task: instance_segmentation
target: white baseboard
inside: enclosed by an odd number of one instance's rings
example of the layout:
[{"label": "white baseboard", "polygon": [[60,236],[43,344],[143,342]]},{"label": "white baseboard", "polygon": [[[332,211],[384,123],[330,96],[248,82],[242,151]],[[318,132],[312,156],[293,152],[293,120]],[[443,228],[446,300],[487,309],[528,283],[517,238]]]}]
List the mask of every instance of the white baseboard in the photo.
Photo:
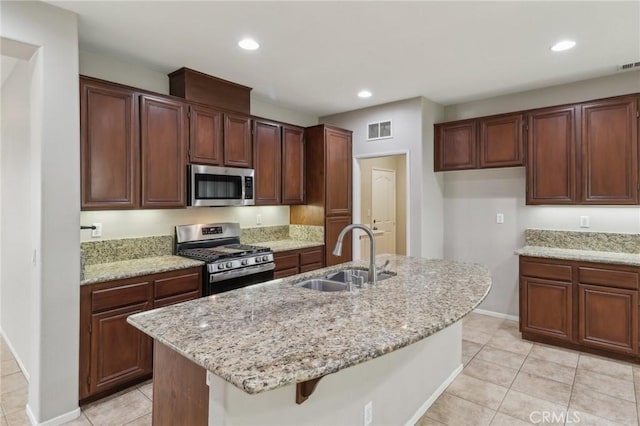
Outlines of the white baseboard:
[{"label": "white baseboard", "polygon": [[12,346],[11,342],[7,337],[3,330],[3,329],[0,328],[0,334],[6,343],[20,369],[26,380],[28,382],[30,381],[30,377],[28,372],[19,356],[18,356],[16,351],[14,347]]},{"label": "white baseboard", "polygon": [[26,407],[26,412],[29,419],[32,425],[43,426],[59,426],[71,421],[77,418],[81,415],[81,409],[78,407],[75,409],[54,418],[41,423],[38,423],[28,403]]},{"label": "white baseboard", "polygon": [[431,406],[437,399],[464,369],[462,364],[453,371],[450,375],[436,390],[419,408],[416,412],[411,418],[404,426],[414,426],[419,420],[427,411]]},{"label": "white baseboard", "polygon": [[497,312],[479,309],[475,309],[473,312],[475,313],[498,318],[511,320],[515,321],[519,321],[519,317],[517,316],[505,314]]}]

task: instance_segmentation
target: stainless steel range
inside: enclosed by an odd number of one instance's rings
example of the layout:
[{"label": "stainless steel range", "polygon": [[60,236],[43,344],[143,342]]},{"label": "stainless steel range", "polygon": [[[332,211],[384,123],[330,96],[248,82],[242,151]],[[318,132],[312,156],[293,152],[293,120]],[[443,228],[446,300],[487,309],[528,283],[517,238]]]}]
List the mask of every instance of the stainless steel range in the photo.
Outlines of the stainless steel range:
[{"label": "stainless steel range", "polygon": [[182,225],[176,226],[176,254],[182,256],[206,262],[203,277],[203,292],[205,296],[235,289],[267,281],[272,280],[275,267],[273,253],[269,248],[250,245],[240,244],[240,228],[238,223],[214,223],[210,224]]}]

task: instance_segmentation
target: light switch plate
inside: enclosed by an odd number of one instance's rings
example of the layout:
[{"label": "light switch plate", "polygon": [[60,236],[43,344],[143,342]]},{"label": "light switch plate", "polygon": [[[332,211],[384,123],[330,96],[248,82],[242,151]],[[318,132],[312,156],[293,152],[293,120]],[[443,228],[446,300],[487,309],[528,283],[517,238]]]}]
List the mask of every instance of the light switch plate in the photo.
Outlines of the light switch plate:
[{"label": "light switch plate", "polygon": [[102,236],[102,223],[92,223],[92,226],[96,227],[93,229],[91,234],[92,238],[98,238]]},{"label": "light switch plate", "polygon": [[496,216],[496,223],[499,224],[503,224],[504,222],[504,214],[502,213],[497,213]]}]

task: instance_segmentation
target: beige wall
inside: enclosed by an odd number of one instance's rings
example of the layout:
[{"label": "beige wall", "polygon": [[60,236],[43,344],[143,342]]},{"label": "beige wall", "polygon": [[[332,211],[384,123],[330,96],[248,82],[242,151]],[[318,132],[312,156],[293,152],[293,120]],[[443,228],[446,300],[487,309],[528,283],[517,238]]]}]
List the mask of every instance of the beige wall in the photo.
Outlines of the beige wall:
[{"label": "beige wall", "polygon": [[362,159],[358,161],[360,166],[361,207],[360,212],[360,223],[366,224],[371,226],[371,217],[367,214],[370,212],[372,200],[372,190],[371,173],[373,168],[378,168],[396,171],[396,254],[406,254],[406,155],[396,155],[391,156]]},{"label": "beige wall", "polygon": [[29,140],[30,178],[29,203],[11,208],[30,209],[31,223],[18,222],[12,225],[31,227],[31,248],[28,259],[33,275],[31,285],[33,309],[29,312],[33,326],[30,336],[32,349],[27,412],[31,422],[37,424],[56,419],[57,425],[78,415],[79,299],[80,244],[78,232],[80,211],[78,47],[77,16],[73,13],[42,2],[2,2],[0,37],[36,46],[35,60],[29,100],[30,108]]},{"label": "beige wall", "polygon": [[[483,263],[492,269],[494,287],[480,309],[514,315],[518,314],[518,276],[517,257],[512,252],[524,244],[524,230],[529,228],[640,233],[640,210],[637,206],[621,207],[564,206],[525,206],[525,172],[523,167],[449,172],[442,173],[444,180],[444,254],[446,258]],[[640,72],[628,72],[609,77],[590,80],[446,107],[446,120],[452,120],[612,96],[640,91]],[[579,220],[582,215],[590,216],[591,229],[579,228]],[[495,213],[503,213],[505,217],[504,224],[496,224]]]},{"label": "beige wall", "polygon": [[[409,164],[406,172],[409,197],[408,202],[407,244],[409,256],[442,257],[442,189],[439,182],[442,178],[433,172],[433,165],[429,163],[429,158],[433,159],[433,142],[424,138],[432,134],[433,122],[441,118],[444,108],[421,97],[400,101],[320,118],[320,122],[339,126],[353,131],[353,154],[356,159],[401,154],[407,155]],[[393,124],[393,138],[374,141],[366,141],[367,123],[390,119]],[[354,161],[354,220],[360,219],[360,183],[359,164]],[[359,248],[354,247],[354,255],[358,254]]]},{"label": "beige wall", "polygon": [[[81,212],[82,224],[103,223],[103,239],[109,239],[155,235],[173,234],[175,225],[184,224],[232,221],[240,223],[242,227],[257,226],[257,214],[262,215],[262,226],[289,225],[289,206],[270,206],[266,207],[232,207],[121,211],[103,211]],[[141,64],[137,64],[106,55],[86,50],[80,50],[80,74],[86,75],[165,94],[169,94],[169,80],[166,74]],[[306,127],[318,123],[318,118],[277,106],[264,99],[252,94],[251,103],[251,114]],[[93,241],[89,231],[82,231],[81,236],[82,241]]]}]

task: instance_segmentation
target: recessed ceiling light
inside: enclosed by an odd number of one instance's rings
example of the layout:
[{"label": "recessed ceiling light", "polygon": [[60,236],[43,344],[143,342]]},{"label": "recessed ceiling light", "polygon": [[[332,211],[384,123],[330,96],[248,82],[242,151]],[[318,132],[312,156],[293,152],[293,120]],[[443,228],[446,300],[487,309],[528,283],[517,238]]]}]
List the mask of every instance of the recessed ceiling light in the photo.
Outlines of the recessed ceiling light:
[{"label": "recessed ceiling light", "polygon": [[257,50],[259,47],[259,45],[254,39],[250,38],[246,38],[241,40],[238,42],[239,47],[246,50]]},{"label": "recessed ceiling light", "polygon": [[553,45],[551,48],[552,51],[557,52],[564,51],[573,48],[576,44],[576,42],[571,40],[563,40]]},{"label": "recessed ceiling light", "polygon": [[358,96],[361,98],[367,98],[372,96],[372,93],[370,91],[366,90],[360,90],[362,91],[358,92]]}]

